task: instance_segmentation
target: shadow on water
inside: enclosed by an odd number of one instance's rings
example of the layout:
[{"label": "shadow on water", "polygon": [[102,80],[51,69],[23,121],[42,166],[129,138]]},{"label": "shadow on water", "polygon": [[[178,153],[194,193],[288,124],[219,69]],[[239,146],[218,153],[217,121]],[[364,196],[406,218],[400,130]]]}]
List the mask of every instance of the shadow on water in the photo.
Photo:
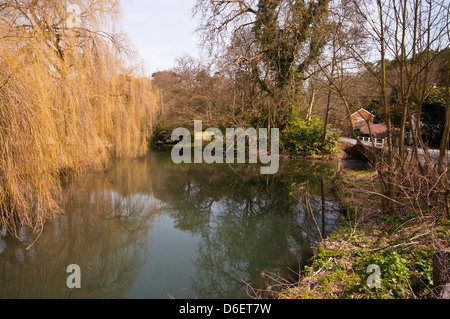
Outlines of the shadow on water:
[{"label": "shadow on water", "polygon": [[[176,165],[172,163],[169,152],[155,151],[145,158],[132,160],[118,160],[105,172],[85,174],[74,179],[64,192],[65,213],[48,222],[36,243],[26,250],[35,238],[24,229],[20,239],[0,238],[0,298],[166,298],[170,296],[177,298],[248,298],[247,283],[257,290],[272,282],[263,274],[272,273],[294,281],[300,265],[304,265],[312,253],[311,246],[330,233],[339,225],[340,208],[330,195],[327,187],[341,164],[304,161],[282,161],[279,173],[274,175],[261,175],[258,166],[247,164],[186,164]],[[81,289],[68,289],[66,267],[71,264],[78,264],[82,270]],[[312,213],[293,195],[294,183],[307,182],[307,192]]]}]

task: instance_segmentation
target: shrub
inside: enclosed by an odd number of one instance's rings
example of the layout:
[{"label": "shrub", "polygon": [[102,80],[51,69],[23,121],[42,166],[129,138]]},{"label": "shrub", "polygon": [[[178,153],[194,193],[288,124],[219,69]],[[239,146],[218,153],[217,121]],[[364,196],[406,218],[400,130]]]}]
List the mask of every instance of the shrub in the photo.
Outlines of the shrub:
[{"label": "shrub", "polygon": [[172,143],[172,142],[171,138],[172,132],[176,127],[176,125],[173,125],[164,120],[162,120],[156,124],[155,129],[153,135],[152,143],[153,145],[168,144]]},{"label": "shrub", "polygon": [[309,123],[306,121],[297,117],[291,117],[287,126],[282,132],[282,136],[281,137],[284,148],[291,154],[304,156],[318,154],[329,154],[337,152],[339,149],[338,145],[339,133],[328,131],[326,143],[322,143],[324,124],[323,120],[313,117]]}]

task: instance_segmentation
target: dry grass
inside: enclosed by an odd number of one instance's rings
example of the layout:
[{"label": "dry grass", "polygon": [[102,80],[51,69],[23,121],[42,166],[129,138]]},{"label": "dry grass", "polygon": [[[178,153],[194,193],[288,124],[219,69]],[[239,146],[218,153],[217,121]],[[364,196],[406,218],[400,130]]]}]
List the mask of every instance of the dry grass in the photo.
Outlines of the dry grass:
[{"label": "dry grass", "polygon": [[0,210],[0,229],[7,227],[13,234],[18,226],[29,226],[38,231],[48,217],[59,211],[60,175],[76,173],[86,169],[99,169],[105,166],[112,156],[139,156],[146,152],[158,106],[157,96],[147,78],[143,77],[138,68],[129,69],[133,62],[125,49],[127,45],[114,29],[120,12],[116,0],[78,1],[82,9],[82,27],[73,29],[67,28],[65,22],[67,18],[66,5],[61,1],[3,1],[0,5]]},{"label": "dry grass", "polygon": [[[432,298],[433,288],[431,274],[433,253],[450,245],[450,224],[445,213],[444,204],[438,196],[432,196],[425,191],[422,178],[412,170],[397,174],[404,184],[397,198],[399,208],[395,214],[385,212],[380,203],[382,196],[378,190],[378,176],[374,171],[351,173],[353,172],[343,172],[339,194],[341,203],[347,208],[347,213],[340,228],[328,238],[324,239],[317,248],[310,265],[307,265],[296,283],[290,283],[280,278],[276,280],[281,284],[282,292],[275,297],[283,298]],[[380,265],[382,272],[382,289],[369,289],[366,284],[367,277],[366,266],[374,263]],[[430,175],[425,176],[430,180]]]}]

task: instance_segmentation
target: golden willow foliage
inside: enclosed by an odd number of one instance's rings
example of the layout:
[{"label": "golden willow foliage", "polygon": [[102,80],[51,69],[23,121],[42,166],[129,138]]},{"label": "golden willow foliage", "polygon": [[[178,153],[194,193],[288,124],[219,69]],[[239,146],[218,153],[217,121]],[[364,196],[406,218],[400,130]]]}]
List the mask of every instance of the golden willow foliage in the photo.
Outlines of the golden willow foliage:
[{"label": "golden willow foliage", "polygon": [[114,29],[120,13],[117,1],[109,0],[71,1],[81,7],[81,24],[74,28],[67,24],[69,2],[57,0],[11,0],[0,2],[0,229],[7,227],[12,233],[20,226],[30,226],[37,230],[43,226],[45,220],[59,211],[60,179],[62,173],[76,173],[86,169],[99,169],[105,166],[112,156],[126,157],[143,155],[146,151],[157,109],[157,98],[149,80],[130,67],[133,63],[126,53],[123,36],[116,33]]}]

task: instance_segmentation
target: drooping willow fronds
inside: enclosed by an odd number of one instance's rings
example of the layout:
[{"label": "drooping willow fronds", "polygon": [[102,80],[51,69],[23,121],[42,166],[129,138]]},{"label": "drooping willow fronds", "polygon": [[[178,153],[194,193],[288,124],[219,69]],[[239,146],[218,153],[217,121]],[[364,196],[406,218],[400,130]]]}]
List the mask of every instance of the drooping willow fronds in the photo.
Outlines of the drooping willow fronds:
[{"label": "drooping willow fronds", "polygon": [[[60,174],[78,172],[88,168],[102,168],[112,156],[138,156],[145,153],[152,130],[153,120],[157,111],[157,98],[149,80],[137,71],[138,67],[129,67],[134,63],[124,36],[116,30],[120,9],[116,0],[73,1],[43,0],[1,1],[0,8],[0,229],[6,227],[12,231],[18,226],[29,226],[39,229],[48,217],[59,211],[58,198],[60,190]],[[74,12],[73,5],[79,10]]]}]

